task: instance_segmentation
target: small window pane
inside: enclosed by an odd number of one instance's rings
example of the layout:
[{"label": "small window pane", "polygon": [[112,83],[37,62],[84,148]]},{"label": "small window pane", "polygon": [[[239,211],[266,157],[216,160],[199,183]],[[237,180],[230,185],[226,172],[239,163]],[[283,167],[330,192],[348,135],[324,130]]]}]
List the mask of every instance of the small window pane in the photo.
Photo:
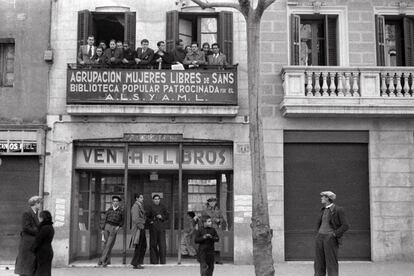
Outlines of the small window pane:
[{"label": "small window pane", "polygon": [[215,18],[201,18],[201,32],[204,33],[208,32],[212,33],[216,33],[217,31],[217,19]]},{"label": "small window pane", "polygon": [[201,34],[201,44],[206,43],[204,42],[208,42],[210,45],[210,47],[212,43],[216,43],[217,41],[217,34],[213,33],[214,34]]}]

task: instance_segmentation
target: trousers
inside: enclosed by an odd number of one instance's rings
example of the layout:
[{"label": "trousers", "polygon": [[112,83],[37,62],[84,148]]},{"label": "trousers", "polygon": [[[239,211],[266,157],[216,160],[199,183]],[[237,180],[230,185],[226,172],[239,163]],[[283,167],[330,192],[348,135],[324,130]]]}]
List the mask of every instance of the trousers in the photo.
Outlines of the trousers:
[{"label": "trousers", "polygon": [[320,234],[318,233],[316,237],[315,246],[315,253],[314,266],[315,276],[325,276],[327,271],[328,276],[338,276],[338,243],[336,238],[331,234]]},{"label": "trousers", "polygon": [[110,264],[111,262],[111,252],[113,247],[116,240],[117,233],[116,226],[108,224],[105,224],[104,229],[104,236],[105,242],[103,251],[101,256],[99,260],[99,263],[106,264]]},{"label": "trousers", "polygon": [[140,234],[138,244],[135,245],[135,248],[133,257],[131,263],[132,266],[142,265],[144,260],[145,254],[147,247],[147,242],[145,233],[145,229],[140,230]]},{"label": "trousers", "polygon": [[166,262],[166,243],[165,230],[156,228],[156,227],[151,226],[153,227],[150,227],[150,263],[153,264],[165,264]]}]

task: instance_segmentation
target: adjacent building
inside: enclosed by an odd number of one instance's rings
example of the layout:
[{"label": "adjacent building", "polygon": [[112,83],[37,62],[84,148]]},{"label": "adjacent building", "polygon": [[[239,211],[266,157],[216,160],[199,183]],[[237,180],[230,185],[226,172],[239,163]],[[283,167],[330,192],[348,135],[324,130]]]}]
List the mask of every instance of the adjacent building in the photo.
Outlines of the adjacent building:
[{"label": "adjacent building", "polygon": [[52,58],[50,48],[50,1],[42,0],[38,1],[0,1],[0,189],[2,196],[0,204],[0,218],[1,222],[0,231],[0,264],[7,264],[14,263],[17,253],[21,227],[21,214],[27,207],[27,201],[29,197],[43,192],[44,175],[45,139],[45,134],[47,130],[46,119],[48,100],[48,82],[49,62]]}]

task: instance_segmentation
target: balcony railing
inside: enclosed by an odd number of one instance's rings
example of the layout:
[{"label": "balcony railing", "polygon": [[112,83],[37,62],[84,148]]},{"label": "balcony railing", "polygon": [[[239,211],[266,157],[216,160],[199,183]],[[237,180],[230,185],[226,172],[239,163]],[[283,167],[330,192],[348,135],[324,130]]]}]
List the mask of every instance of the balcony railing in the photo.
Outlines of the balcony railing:
[{"label": "balcony railing", "polygon": [[414,67],[309,67],[291,66],[283,68],[282,74],[283,78],[284,99],[280,106],[284,116],[339,116],[343,115],[350,116],[414,116]]},{"label": "balcony railing", "polygon": [[197,69],[175,70],[133,67],[104,67],[87,65],[81,66],[74,64],[68,64],[67,75],[67,113],[74,115],[150,115],[191,116],[201,115],[212,116],[236,116],[238,111],[237,76],[237,66],[207,66]]}]

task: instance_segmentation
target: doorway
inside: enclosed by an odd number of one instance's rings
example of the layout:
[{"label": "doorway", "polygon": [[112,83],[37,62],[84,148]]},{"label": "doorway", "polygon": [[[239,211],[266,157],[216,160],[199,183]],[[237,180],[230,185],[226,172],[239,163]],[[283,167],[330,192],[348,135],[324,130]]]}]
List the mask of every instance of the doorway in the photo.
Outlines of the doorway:
[{"label": "doorway", "polygon": [[[184,225],[184,220],[188,211],[193,211],[200,216],[208,198],[215,197],[227,221],[227,225],[221,240],[223,250],[222,255],[225,261],[233,261],[233,193],[232,172],[210,171],[202,171],[198,172],[188,171],[183,171],[183,192],[180,197],[178,190],[178,173],[174,171],[146,171],[130,170],[128,178],[128,197],[124,199],[124,190],[125,186],[123,170],[80,170],[75,173],[74,181],[71,235],[71,261],[84,260],[97,260],[102,251],[102,239],[100,230],[102,226],[105,212],[111,205],[111,199],[114,194],[122,197],[122,205],[126,210],[127,214],[124,225],[127,229],[127,246],[130,240],[132,227],[130,215],[130,210],[134,202],[134,194],[144,194],[144,208],[147,209],[152,202],[152,197],[156,194],[160,195],[162,204],[166,206],[169,213],[169,220],[166,227],[166,236],[167,252],[170,262],[175,262],[178,255],[179,241],[179,201],[181,197],[183,209],[182,211],[181,230]],[[123,254],[124,246],[123,241],[125,232],[121,229],[118,233],[111,255],[115,257],[113,264]],[[133,249],[126,248],[127,258],[132,258]],[[149,234],[147,229],[147,254],[149,254]],[[146,257],[143,263],[148,263],[150,259]]]}]

